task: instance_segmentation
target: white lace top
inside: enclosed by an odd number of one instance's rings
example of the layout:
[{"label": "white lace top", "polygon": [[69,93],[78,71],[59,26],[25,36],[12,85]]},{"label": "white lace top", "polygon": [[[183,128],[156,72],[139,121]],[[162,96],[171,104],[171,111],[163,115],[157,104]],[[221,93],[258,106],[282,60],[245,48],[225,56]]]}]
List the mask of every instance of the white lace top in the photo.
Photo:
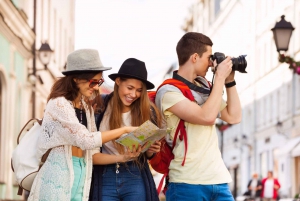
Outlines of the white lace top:
[{"label": "white lace top", "polygon": [[71,200],[71,191],[74,178],[74,174],[72,160],[72,145],[87,151],[84,151],[86,166],[86,176],[82,201],[88,200],[92,173],[92,155],[90,149],[102,146],[102,140],[101,133],[96,131],[93,108],[89,109],[85,102],[83,104],[87,118],[87,128],[79,122],[71,102],[63,97],[58,98],[52,99],[47,103],[42,125],[43,131],[39,139],[38,154],[41,157],[48,149],[52,148],[52,149],[46,161],[38,173],[34,181],[28,200],[31,201],[46,201]]}]

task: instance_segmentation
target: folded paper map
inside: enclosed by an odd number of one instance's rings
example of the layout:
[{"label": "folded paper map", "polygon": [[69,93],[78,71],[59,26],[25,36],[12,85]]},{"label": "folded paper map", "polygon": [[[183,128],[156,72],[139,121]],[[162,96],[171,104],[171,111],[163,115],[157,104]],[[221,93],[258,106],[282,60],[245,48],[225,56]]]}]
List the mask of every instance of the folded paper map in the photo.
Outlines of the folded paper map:
[{"label": "folded paper map", "polygon": [[154,142],[159,140],[163,138],[165,135],[170,133],[172,129],[160,129],[150,121],[148,120],[135,130],[132,132],[116,140],[116,142],[126,147],[129,147],[131,151],[134,144],[136,149],[139,145],[143,146],[142,151],[143,152],[145,152]]}]

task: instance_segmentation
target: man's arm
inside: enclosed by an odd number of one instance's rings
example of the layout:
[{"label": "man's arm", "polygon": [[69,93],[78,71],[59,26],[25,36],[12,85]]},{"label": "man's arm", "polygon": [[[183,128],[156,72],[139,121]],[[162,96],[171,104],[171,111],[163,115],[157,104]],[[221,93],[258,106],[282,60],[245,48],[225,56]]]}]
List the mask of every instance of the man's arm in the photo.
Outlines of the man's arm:
[{"label": "man's arm", "polygon": [[[225,121],[230,124],[235,124],[240,122],[242,117],[242,111],[239,97],[237,91],[236,86],[233,86],[229,88],[226,88],[227,98],[227,105],[221,112],[221,118],[224,122]],[[225,83],[228,83],[234,81],[234,76],[235,72],[233,70],[230,75],[226,78]]]},{"label": "man's arm", "polygon": [[166,110],[171,111],[173,114],[187,122],[194,124],[207,125],[213,125],[216,119],[219,112],[222,100],[222,96],[225,80],[231,72],[232,63],[229,56],[225,60],[220,63],[216,72],[214,85],[211,93],[207,100],[201,107],[188,99],[180,101],[171,107]]}]

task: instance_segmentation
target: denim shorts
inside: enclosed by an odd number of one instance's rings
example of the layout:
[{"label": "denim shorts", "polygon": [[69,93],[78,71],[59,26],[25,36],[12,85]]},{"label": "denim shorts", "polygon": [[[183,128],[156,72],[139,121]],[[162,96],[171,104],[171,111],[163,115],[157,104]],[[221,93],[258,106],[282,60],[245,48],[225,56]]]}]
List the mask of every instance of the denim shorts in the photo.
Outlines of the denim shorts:
[{"label": "denim shorts", "polygon": [[109,201],[146,201],[146,192],[144,184],[139,167],[135,163],[131,162],[124,163],[119,163],[119,167],[117,169],[117,164],[107,165],[105,166],[103,174],[102,199],[102,200]]},{"label": "denim shorts", "polygon": [[176,183],[169,183],[167,192],[166,193],[166,201],[234,201],[234,199],[229,188],[228,184],[203,185],[196,184]]}]

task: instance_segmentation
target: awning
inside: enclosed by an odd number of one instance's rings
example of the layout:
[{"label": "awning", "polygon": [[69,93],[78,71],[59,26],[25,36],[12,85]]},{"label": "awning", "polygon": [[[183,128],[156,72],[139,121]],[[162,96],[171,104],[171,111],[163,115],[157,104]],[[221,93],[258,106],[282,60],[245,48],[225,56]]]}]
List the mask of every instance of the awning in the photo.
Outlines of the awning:
[{"label": "awning", "polygon": [[295,157],[300,156],[300,142],[292,151],[292,156]]},{"label": "awning", "polygon": [[278,157],[283,156],[285,156],[291,152],[295,146],[297,146],[300,142],[300,137],[296,137],[296,138],[291,139],[281,147],[278,151],[277,155]]}]

